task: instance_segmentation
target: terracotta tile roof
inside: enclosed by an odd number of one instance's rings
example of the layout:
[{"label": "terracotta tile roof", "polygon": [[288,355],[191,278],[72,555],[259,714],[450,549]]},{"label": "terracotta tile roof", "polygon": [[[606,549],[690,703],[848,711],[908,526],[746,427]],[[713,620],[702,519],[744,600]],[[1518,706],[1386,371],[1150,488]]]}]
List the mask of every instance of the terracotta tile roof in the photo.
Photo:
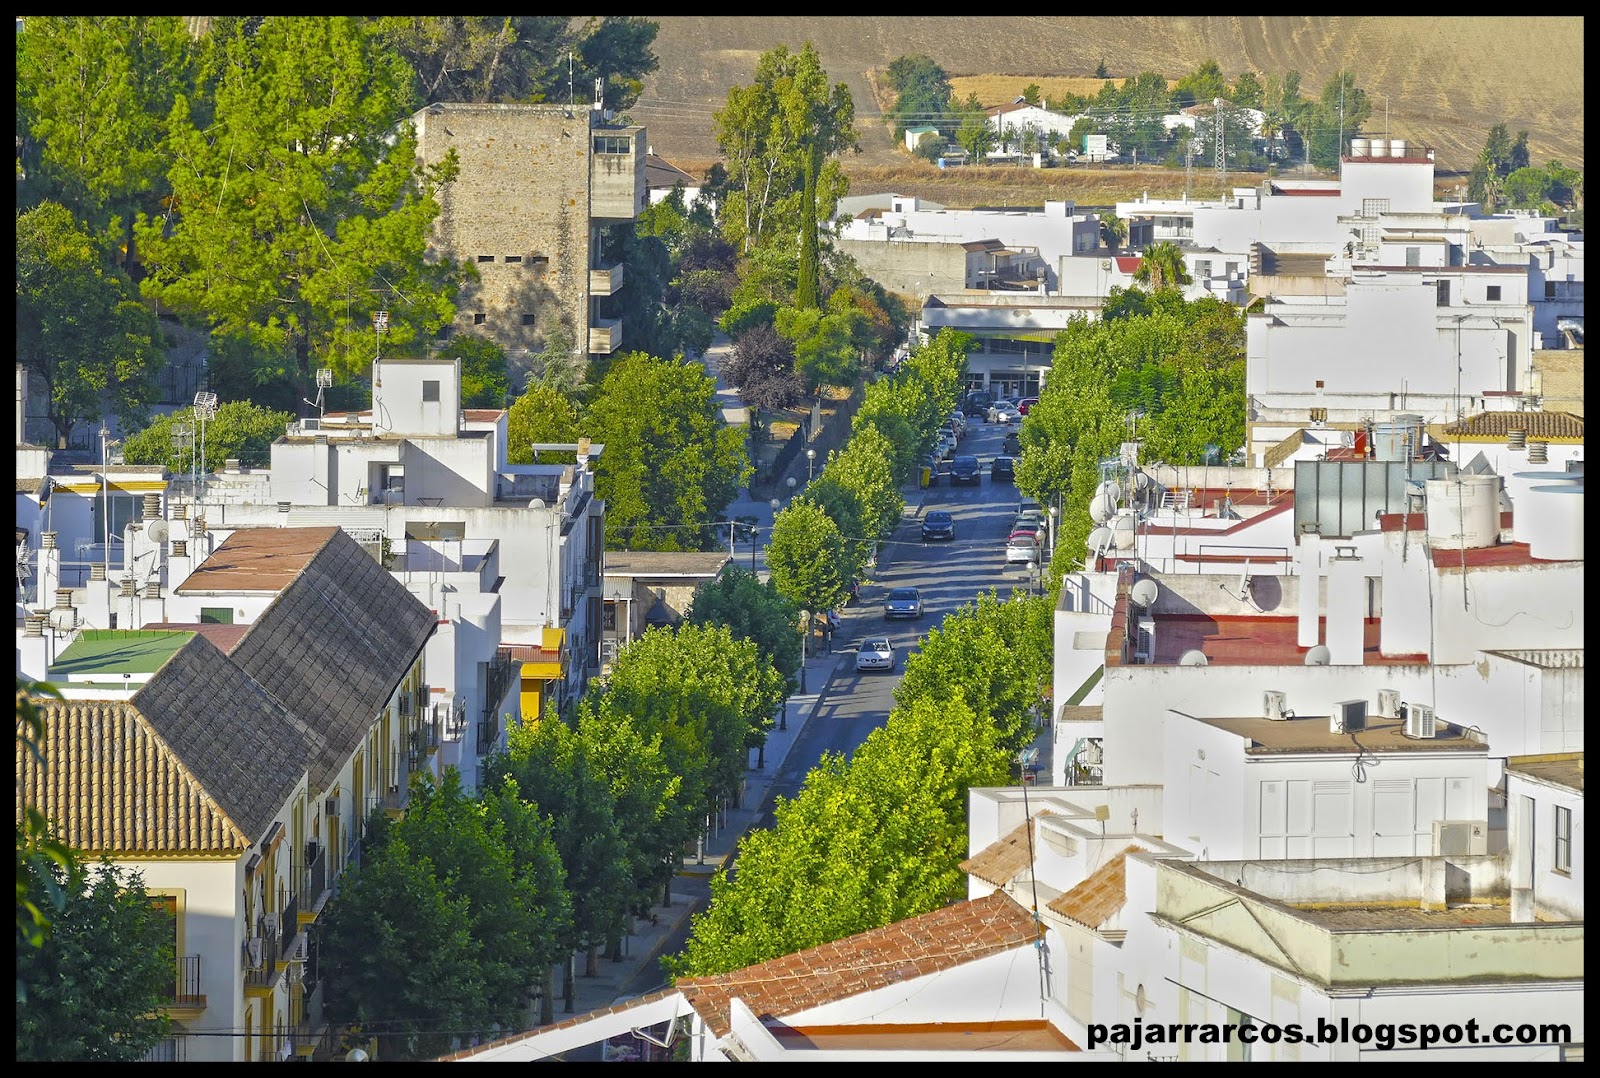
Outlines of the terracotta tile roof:
[{"label": "terracotta tile roof", "polygon": [[496,422],[505,412],[500,409],[470,409],[462,409],[463,420],[470,422]]},{"label": "terracotta tile roof", "polygon": [[1125,861],[1127,853],[1140,852],[1140,847],[1129,845],[1115,855],[1103,866],[1074,887],[1048,903],[1046,907],[1069,920],[1091,929],[1100,929],[1120,910],[1125,901]]},{"label": "terracotta tile roof", "polygon": [[144,625],[144,629],[151,631],[177,631],[195,633],[208,639],[225,654],[230,654],[250,628],[249,624],[194,623],[161,622]]},{"label": "terracotta tile roof", "polygon": [[807,1009],[938,972],[1036,942],[1038,930],[1033,915],[1001,891],[982,898],[961,902],[915,917],[814,948],[713,977],[681,979],[676,985],[718,1037],[730,1033],[729,1001],[736,996],[761,1018],[781,1018]]},{"label": "terracotta tile roof", "polygon": [[17,805],[32,804],[56,823],[63,842],[88,853],[147,854],[238,853],[260,837],[302,776],[315,739],[281,705],[203,637],[194,636],[127,701],[77,700],[43,702],[46,735],[39,764],[20,745],[17,757]]},{"label": "terracotta tile roof", "polygon": [[[960,864],[961,870],[996,887],[1003,887],[1024,872],[1033,858],[1029,840],[1032,818]],[[1034,813],[1034,818],[1056,814],[1048,810]]]},{"label": "terracotta tile roof", "polygon": [[1474,437],[1502,439],[1512,430],[1522,430],[1529,439],[1541,440],[1554,439],[1573,439],[1581,441],[1584,437],[1584,422],[1582,417],[1567,412],[1545,411],[1517,411],[1513,412],[1486,412],[1446,425],[1443,430],[1446,436]]},{"label": "terracotta tile roof", "polygon": [[294,580],[340,528],[331,526],[296,528],[244,528],[234,532],[174,590],[178,595],[225,591],[279,592]]},{"label": "terracotta tile roof", "polygon": [[278,700],[326,738],[326,747],[309,766],[313,786],[320,788],[330,783],[338,766],[358,747],[435,628],[435,616],[351,537],[336,528],[311,559],[256,620],[230,657]]}]

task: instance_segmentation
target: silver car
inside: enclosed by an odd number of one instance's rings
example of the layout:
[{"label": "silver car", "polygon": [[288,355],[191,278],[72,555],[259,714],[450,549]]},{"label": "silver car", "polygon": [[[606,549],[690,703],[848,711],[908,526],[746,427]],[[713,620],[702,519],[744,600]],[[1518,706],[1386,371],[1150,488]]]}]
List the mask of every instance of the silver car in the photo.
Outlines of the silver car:
[{"label": "silver car", "polygon": [[858,651],[855,664],[857,671],[880,670],[893,670],[895,666],[895,649],[889,638],[873,638],[863,642]]},{"label": "silver car", "polygon": [[888,594],[884,604],[884,615],[885,619],[905,618],[916,619],[922,616],[922,605],[918,588],[913,586],[894,587]]}]

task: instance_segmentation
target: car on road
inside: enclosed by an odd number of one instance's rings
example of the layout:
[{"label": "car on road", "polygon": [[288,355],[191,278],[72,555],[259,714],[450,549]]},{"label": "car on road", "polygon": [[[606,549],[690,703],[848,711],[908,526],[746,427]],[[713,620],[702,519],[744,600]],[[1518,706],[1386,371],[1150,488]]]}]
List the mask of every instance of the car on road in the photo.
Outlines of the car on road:
[{"label": "car on road", "polygon": [[959,454],[952,459],[950,467],[950,481],[952,485],[959,484],[981,485],[981,469],[977,456],[968,454]]},{"label": "car on road", "polygon": [[987,414],[988,423],[1010,424],[1019,420],[1022,416],[1015,407],[1008,402],[997,402],[989,407]]},{"label": "car on road", "polygon": [[1040,545],[1037,533],[1026,530],[1017,530],[1009,535],[1006,546],[1006,563],[1025,563],[1038,560]]},{"label": "car on road", "polygon": [[1014,457],[1020,456],[1022,451],[1020,443],[1020,437],[1017,431],[1007,431],[1002,448],[1002,452],[1006,455]]},{"label": "car on road", "polygon": [[962,409],[967,416],[983,416],[987,414],[987,409],[994,401],[992,394],[984,389],[967,392]]},{"label": "car on road", "polygon": [[1038,397],[1026,397],[1017,402],[1016,409],[1021,415],[1026,416],[1029,412],[1032,406],[1038,403]]},{"label": "car on road", "polygon": [[1011,456],[1002,455],[994,458],[992,462],[990,471],[992,479],[996,481],[1015,481],[1015,459]]},{"label": "car on road", "polygon": [[921,617],[923,612],[919,589],[914,586],[900,586],[890,590],[884,602],[884,615],[885,619],[904,618],[916,619]]},{"label": "car on road", "polygon": [[953,540],[955,536],[953,516],[948,510],[929,510],[923,519],[921,529],[923,542]]},{"label": "car on road", "polygon": [[895,649],[889,638],[873,638],[864,641],[859,648],[855,662],[856,671],[881,670],[893,671],[895,667]]}]

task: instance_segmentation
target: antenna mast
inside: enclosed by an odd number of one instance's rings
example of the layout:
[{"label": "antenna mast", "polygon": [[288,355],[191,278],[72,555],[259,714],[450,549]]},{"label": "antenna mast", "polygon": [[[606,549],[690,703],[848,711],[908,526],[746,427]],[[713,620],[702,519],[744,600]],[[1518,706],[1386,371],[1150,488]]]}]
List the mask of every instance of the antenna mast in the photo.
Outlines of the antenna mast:
[{"label": "antenna mast", "polygon": [[1226,190],[1226,158],[1225,154],[1224,101],[1220,97],[1214,99],[1214,119],[1215,167],[1219,190],[1219,197],[1223,197]]}]

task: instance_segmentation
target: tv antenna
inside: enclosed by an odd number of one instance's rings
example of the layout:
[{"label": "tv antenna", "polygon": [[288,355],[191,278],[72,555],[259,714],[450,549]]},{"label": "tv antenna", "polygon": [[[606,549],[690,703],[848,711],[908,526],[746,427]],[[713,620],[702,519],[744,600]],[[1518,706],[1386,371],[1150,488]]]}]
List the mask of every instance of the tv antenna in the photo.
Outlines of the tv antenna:
[{"label": "tv antenna", "polygon": [[218,409],[218,397],[214,391],[202,390],[196,393],[193,402],[193,410],[199,433],[199,449],[196,455],[196,502],[203,501],[203,489],[208,466],[205,451],[205,432],[207,423],[214,418]]}]

